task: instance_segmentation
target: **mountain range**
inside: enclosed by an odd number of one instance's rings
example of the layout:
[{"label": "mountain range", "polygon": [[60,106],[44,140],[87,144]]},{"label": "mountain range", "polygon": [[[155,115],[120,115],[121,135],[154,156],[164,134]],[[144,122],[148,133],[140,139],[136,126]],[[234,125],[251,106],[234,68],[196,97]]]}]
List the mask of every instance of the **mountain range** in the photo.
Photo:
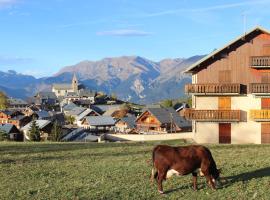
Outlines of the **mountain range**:
[{"label": "mountain range", "polygon": [[191,82],[191,77],[183,72],[187,67],[202,58],[202,56],[194,56],[186,59],[182,58],[170,59],[166,59],[156,62],[150,60],[139,56],[123,56],[121,57],[105,58],[98,61],[83,61],[71,66],[64,67],[57,73],[50,77],[36,78],[32,76],[18,73],[12,70],[5,72],[0,72],[0,90],[4,91],[9,96],[17,98],[26,98],[33,95],[39,91],[50,91],[53,83],[70,83],[74,73],[78,78],[79,82],[91,90],[102,91],[108,94],[116,94],[119,99],[139,103],[153,103],[162,100],[162,99],[177,98],[184,96],[184,84]]}]

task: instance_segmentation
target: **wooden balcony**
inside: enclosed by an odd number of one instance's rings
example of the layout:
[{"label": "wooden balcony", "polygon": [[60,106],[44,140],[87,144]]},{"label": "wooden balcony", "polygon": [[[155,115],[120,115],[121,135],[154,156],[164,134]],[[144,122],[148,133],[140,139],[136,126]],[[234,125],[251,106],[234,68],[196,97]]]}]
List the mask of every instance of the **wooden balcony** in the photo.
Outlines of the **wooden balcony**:
[{"label": "wooden balcony", "polygon": [[254,56],[252,57],[251,58],[251,67],[256,68],[269,68],[270,66],[270,56]]},{"label": "wooden balcony", "polygon": [[270,121],[270,110],[264,109],[266,110],[250,110],[250,119],[256,121]]},{"label": "wooden balcony", "polygon": [[211,122],[239,122],[240,120],[240,110],[203,110],[187,109],[185,112],[185,117],[190,120],[200,121]]},{"label": "wooden balcony", "polygon": [[245,93],[245,89],[244,85],[231,83],[233,84],[227,83],[229,84],[189,84],[185,85],[185,92],[189,94],[202,95],[238,95],[242,93]]},{"label": "wooden balcony", "polygon": [[256,95],[256,94],[259,95],[267,95],[265,94],[270,93],[270,83],[251,83],[250,86],[250,93],[252,93]]}]

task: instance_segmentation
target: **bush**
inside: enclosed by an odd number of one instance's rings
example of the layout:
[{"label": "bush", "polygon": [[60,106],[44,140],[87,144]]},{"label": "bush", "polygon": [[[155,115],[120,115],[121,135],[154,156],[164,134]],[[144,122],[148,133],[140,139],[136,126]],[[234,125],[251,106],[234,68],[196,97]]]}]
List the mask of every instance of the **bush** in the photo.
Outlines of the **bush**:
[{"label": "bush", "polygon": [[9,136],[8,133],[3,130],[0,130],[0,141],[5,141],[9,140]]}]

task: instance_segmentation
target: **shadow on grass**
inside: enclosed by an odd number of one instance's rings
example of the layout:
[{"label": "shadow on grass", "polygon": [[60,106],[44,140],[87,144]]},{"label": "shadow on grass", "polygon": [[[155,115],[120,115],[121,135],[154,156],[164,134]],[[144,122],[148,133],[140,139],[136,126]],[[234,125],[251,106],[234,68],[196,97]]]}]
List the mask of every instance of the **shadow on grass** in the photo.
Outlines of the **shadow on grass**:
[{"label": "shadow on grass", "polygon": [[233,176],[224,177],[227,183],[223,184],[223,187],[227,187],[234,183],[242,181],[243,182],[249,181],[253,179],[257,179],[265,177],[269,177],[270,175],[270,167],[265,167],[267,168],[263,168],[248,172],[240,174]]},{"label": "shadow on grass", "polygon": [[180,186],[176,188],[172,189],[170,189],[164,192],[164,194],[167,194],[165,195],[170,194],[177,191],[182,190],[191,189],[191,184],[190,186],[184,185],[186,186]]}]

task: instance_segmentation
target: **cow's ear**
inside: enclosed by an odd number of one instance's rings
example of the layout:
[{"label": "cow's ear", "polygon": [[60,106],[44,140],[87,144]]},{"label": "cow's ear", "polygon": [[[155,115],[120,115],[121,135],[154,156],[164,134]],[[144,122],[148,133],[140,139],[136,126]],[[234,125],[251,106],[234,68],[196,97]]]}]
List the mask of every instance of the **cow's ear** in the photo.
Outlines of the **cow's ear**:
[{"label": "cow's ear", "polygon": [[222,168],[219,168],[218,171],[221,175],[222,172]]}]

